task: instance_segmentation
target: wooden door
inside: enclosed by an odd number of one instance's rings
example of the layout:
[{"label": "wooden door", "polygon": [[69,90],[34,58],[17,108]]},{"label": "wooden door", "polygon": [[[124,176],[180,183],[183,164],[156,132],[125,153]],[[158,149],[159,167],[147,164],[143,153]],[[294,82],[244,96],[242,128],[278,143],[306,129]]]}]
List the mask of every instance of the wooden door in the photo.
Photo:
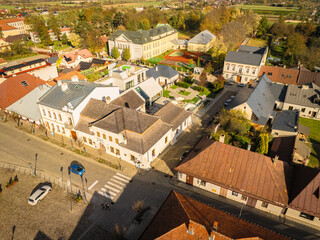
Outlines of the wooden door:
[{"label": "wooden door", "polygon": [[220,190],[220,194],[218,195],[225,197],[227,196],[227,189],[221,188]]},{"label": "wooden door", "polygon": [[241,76],[237,76],[237,77],[236,81],[239,82],[241,81]]},{"label": "wooden door", "polygon": [[186,183],[190,185],[193,185],[193,178],[194,180],[193,176],[191,176],[187,175],[186,179]]},{"label": "wooden door", "polygon": [[257,200],[250,197],[249,198],[246,205],[253,207],[255,207],[257,202]]},{"label": "wooden door", "polygon": [[71,133],[72,139],[76,141],[77,139],[77,135],[75,131],[71,131]]}]

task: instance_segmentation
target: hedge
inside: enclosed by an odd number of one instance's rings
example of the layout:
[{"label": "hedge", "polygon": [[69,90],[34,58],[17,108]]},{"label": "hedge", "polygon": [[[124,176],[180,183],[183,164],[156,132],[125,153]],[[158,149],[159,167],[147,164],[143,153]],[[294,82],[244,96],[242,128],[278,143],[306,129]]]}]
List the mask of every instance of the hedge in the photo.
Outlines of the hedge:
[{"label": "hedge", "polygon": [[176,85],[183,88],[187,88],[186,89],[190,87],[190,84],[189,84],[185,82],[177,82]]}]

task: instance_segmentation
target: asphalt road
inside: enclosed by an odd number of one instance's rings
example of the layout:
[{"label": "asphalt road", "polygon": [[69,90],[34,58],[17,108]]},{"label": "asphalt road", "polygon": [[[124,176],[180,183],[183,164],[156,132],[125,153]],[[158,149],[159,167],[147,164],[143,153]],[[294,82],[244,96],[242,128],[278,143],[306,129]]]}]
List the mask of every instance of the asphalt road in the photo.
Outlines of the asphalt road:
[{"label": "asphalt road", "polygon": [[[163,173],[152,170],[141,175],[129,176],[122,172],[116,171],[99,163],[76,154],[50,143],[32,136],[17,129],[0,122],[0,162],[10,163],[26,167],[29,167],[30,162],[34,167],[35,155],[38,152],[37,171],[47,172],[58,178],[62,177],[60,170],[62,166],[64,179],[69,177],[67,169],[71,162],[75,160],[81,162],[87,171],[84,176],[88,181],[86,188],[92,186],[89,192],[98,197],[93,201],[100,204],[109,199],[101,196],[100,191],[106,191],[107,186],[112,187],[115,192],[109,196],[113,198],[112,211],[102,215],[98,207],[92,214],[92,222],[107,230],[113,229],[115,224],[126,225],[131,236],[139,236],[152,218],[170,191],[173,190],[183,193],[217,208],[238,215],[242,206],[238,203],[192,186],[187,185],[165,175]],[[246,206],[243,207],[242,217],[263,226],[298,240],[303,239],[320,239],[319,231],[308,228],[298,224],[286,221],[285,223],[277,217]],[[147,219],[137,227],[131,224],[131,220],[134,215],[131,206],[136,200],[143,200],[151,209]],[[78,175],[72,174],[72,183],[81,186],[81,180]],[[133,237],[128,239],[137,239]]]}]

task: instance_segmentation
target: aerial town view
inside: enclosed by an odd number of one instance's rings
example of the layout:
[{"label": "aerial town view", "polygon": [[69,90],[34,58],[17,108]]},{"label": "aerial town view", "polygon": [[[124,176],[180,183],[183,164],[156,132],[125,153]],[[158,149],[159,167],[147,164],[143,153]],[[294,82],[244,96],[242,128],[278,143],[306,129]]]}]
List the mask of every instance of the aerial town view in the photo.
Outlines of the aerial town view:
[{"label": "aerial town view", "polygon": [[0,0],[0,240],[234,240],[320,240],[320,0]]}]

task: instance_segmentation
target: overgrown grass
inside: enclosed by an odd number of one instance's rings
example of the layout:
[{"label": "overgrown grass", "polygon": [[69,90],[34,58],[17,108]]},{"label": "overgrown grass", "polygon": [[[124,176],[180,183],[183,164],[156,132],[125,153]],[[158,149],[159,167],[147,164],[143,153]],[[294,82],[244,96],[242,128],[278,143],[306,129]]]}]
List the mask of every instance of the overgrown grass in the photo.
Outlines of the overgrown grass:
[{"label": "overgrown grass", "polygon": [[188,103],[196,104],[195,103],[200,99],[197,97],[192,98],[194,99],[187,99],[183,100],[183,102]]},{"label": "overgrown grass", "polygon": [[170,92],[172,91],[166,90],[163,91],[163,96],[169,98],[170,96]]},{"label": "overgrown grass", "polygon": [[179,86],[173,85],[169,88],[174,89],[175,89]]},{"label": "overgrown grass", "polygon": [[34,56],[38,55],[38,53],[36,53],[32,52],[32,53],[21,55],[14,55],[6,57],[2,57],[6,60],[9,61],[20,59]]},{"label": "overgrown grass", "polygon": [[98,72],[91,74],[86,76],[86,78],[89,80],[87,81],[93,82],[101,78],[101,76],[100,72]]},{"label": "overgrown grass", "polygon": [[301,124],[310,128],[310,134],[309,138],[311,150],[310,159],[308,166],[313,167],[319,167],[320,151],[320,121],[311,119],[305,118],[300,117],[299,122],[299,124]]},{"label": "overgrown grass", "polygon": [[260,39],[256,38],[251,38],[248,43],[247,45],[252,46],[260,47],[264,47],[267,46],[267,40]]}]

